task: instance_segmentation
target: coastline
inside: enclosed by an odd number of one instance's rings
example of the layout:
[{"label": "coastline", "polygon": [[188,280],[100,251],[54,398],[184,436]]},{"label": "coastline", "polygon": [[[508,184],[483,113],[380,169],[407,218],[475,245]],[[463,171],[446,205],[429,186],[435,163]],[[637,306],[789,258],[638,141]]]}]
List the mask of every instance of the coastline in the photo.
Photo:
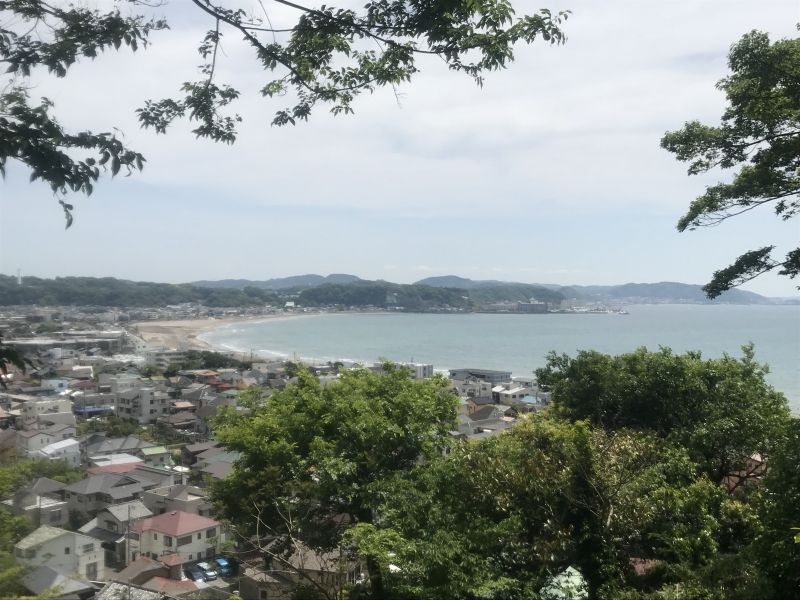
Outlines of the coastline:
[{"label": "coastline", "polygon": [[322,315],[327,313],[317,311],[301,314],[281,314],[240,317],[191,319],[164,321],[144,321],[132,323],[128,331],[149,345],[177,350],[203,350],[230,353],[230,350],[217,347],[204,340],[201,336],[222,327],[239,323],[254,323],[268,321],[288,320]]}]

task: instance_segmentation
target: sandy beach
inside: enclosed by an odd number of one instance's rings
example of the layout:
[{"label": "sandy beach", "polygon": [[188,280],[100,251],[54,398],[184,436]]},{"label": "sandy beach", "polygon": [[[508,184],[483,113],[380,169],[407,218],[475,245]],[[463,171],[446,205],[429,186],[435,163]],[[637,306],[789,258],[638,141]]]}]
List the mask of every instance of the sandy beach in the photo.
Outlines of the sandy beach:
[{"label": "sandy beach", "polygon": [[174,349],[219,350],[198,337],[225,325],[243,322],[258,322],[270,320],[286,320],[326,314],[318,311],[298,314],[286,314],[264,315],[248,317],[222,318],[210,318],[166,321],[144,321],[131,324],[129,331],[151,345]]}]

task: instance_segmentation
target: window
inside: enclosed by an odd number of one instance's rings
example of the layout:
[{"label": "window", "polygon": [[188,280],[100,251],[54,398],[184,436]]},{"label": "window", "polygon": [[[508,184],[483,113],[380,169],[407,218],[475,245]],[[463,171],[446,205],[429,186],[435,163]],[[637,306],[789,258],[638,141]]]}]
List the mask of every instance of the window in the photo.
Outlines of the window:
[{"label": "window", "polygon": [[96,580],[98,571],[96,562],[86,564],[86,578],[90,580]]},{"label": "window", "polygon": [[83,552],[85,553],[94,552],[94,546],[93,542],[88,544],[84,544],[83,547]]},{"label": "window", "polygon": [[267,591],[263,589],[259,591],[260,595],[260,600],[267,600]]},{"label": "window", "polygon": [[172,537],[170,536],[166,536],[165,534],[164,538],[164,542],[163,542],[165,547],[171,547],[173,542]]},{"label": "window", "polygon": [[206,531],[206,538],[216,537],[216,528],[211,528]]},{"label": "window", "polygon": [[154,532],[153,534],[153,538],[154,540],[158,540],[158,534]]},{"label": "window", "polygon": [[200,532],[197,533],[197,538],[198,540],[202,539],[202,533]]},{"label": "window", "polygon": [[69,547],[65,547],[64,552],[65,555],[69,555],[70,553],[70,549]]},{"label": "window", "polygon": [[49,519],[50,523],[58,523],[61,521],[62,515],[62,511],[60,510],[54,510],[56,511],[51,511],[49,515]]},{"label": "window", "polygon": [[188,545],[186,544],[191,544],[192,540],[192,536],[191,535],[189,536],[185,536],[177,539],[177,546]]}]

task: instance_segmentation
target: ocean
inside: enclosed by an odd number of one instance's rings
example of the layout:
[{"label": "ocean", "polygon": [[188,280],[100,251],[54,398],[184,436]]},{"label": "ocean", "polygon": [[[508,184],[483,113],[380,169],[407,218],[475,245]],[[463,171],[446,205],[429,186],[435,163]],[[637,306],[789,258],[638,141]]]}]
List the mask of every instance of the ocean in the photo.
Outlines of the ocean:
[{"label": "ocean", "polygon": [[710,305],[626,305],[627,315],[609,314],[447,314],[385,313],[375,314],[339,313],[229,324],[201,336],[203,340],[220,349],[317,362],[344,360],[369,364],[378,359],[430,363],[438,370],[463,367],[511,370],[516,375],[530,375],[535,368],[543,366],[548,352],[553,351],[574,355],[578,350],[594,350],[617,355],[643,346],[653,351],[663,345],[679,353],[697,349],[707,358],[721,357],[724,353],[740,357],[742,345],[752,342],[755,346],[756,360],[769,365],[768,382],[786,395],[795,412],[800,410],[800,306]]}]

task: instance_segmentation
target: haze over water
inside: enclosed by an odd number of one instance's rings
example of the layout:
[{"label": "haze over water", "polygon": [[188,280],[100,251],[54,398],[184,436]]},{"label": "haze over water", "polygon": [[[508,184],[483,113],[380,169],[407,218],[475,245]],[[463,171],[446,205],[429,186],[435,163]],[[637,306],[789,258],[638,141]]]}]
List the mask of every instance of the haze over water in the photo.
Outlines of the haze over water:
[{"label": "haze over water", "polygon": [[770,366],[768,381],[786,396],[795,411],[800,410],[800,306],[683,305],[636,305],[625,307],[629,315],[583,314],[514,315],[508,314],[332,314],[293,319],[230,324],[201,337],[218,348],[282,357],[328,361],[343,359],[369,363],[380,358],[402,361],[432,363],[437,370],[460,367],[479,367],[510,370],[516,375],[530,375],[533,369],[544,365],[546,354],[552,350],[573,355],[579,350],[595,350],[612,354],[627,352],[642,346],[652,350],[664,345],[680,353],[690,350],[700,350],[705,358],[721,357],[723,353],[741,357],[741,346],[753,341],[757,360]]}]

